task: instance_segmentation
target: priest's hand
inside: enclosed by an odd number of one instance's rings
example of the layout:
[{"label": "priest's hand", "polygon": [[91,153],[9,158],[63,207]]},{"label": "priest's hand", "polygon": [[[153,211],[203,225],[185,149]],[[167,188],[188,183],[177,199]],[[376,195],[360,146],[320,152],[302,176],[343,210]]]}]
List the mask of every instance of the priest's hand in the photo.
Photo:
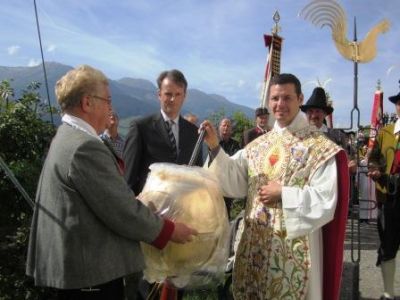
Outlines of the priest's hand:
[{"label": "priest's hand", "polygon": [[189,227],[183,223],[177,222],[176,221],[174,230],[171,237],[171,241],[181,244],[192,241],[193,236],[197,235],[198,233],[196,230]]},{"label": "priest's hand", "polygon": [[199,131],[204,128],[205,132],[204,140],[209,148],[210,149],[212,150],[218,147],[219,145],[219,141],[216,129],[214,127],[210,121],[208,120],[206,120],[202,122],[199,128]]},{"label": "priest's hand", "polygon": [[270,181],[265,185],[261,186],[258,190],[259,201],[263,203],[265,206],[274,207],[276,204],[281,202],[282,186],[281,184],[275,181]]}]

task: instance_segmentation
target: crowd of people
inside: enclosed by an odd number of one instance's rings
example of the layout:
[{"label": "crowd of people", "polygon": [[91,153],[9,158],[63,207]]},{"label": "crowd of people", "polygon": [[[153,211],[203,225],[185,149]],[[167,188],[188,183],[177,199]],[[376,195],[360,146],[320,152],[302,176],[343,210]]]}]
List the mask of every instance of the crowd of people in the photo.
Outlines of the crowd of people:
[{"label": "crowd of people", "polygon": [[[158,162],[188,165],[200,131],[205,130],[206,155],[199,154],[195,165],[205,167],[218,178],[229,216],[233,199],[245,199],[244,228],[236,254],[232,288],[235,299],[339,299],[351,174],[357,172],[358,162],[348,158],[348,138],[343,131],[326,127],[324,120],[334,109],[328,105],[325,90],[317,86],[305,104],[299,79],[294,74],[281,74],[271,78],[268,102],[270,106],[257,108],[255,112],[255,126],[243,132],[243,137],[239,142],[232,138],[233,122],[227,117],[222,118],[217,127],[208,120],[200,122],[194,114],[181,115],[187,92],[188,83],[183,73],[175,69],[162,72],[157,79],[160,110],[152,115],[134,118],[125,139],[118,134],[118,115],[112,108],[112,97],[107,77],[100,70],[84,65],[67,72],[55,85],[56,97],[62,113],[62,122],[51,144],[38,185],[29,243],[26,273],[34,278],[36,285],[55,289],[59,299],[147,299],[153,285],[143,280],[144,258],[139,244],[143,242],[162,250],[170,242],[185,244],[192,241],[199,232],[185,224],[162,217],[138,199],[146,181],[150,165]],[[399,121],[381,129],[373,149],[364,155],[363,167],[376,184],[379,207],[378,224],[381,243],[377,260],[382,270],[385,290],[382,299],[394,299],[395,257],[400,244],[400,204],[399,199],[400,149],[398,145]],[[389,98],[400,115],[400,94]],[[182,299],[184,291],[178,290],[173,299]],[[275,121],[272,127],[267,126],[270,113]]]}]

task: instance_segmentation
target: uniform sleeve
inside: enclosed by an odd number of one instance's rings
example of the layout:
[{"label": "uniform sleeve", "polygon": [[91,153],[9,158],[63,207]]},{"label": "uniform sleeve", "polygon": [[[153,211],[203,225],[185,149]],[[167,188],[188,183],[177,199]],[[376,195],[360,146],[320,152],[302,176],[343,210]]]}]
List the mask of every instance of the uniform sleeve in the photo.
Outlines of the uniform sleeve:
[{"label": "uniform sleeve", "polygon": [[203,166],[208,169],[217,176],[224,195],[225,197],[236,198],[242,198],[247,196],[248,185],[247,180],[248,174],[247,176],[248,163],[246,155],[244,150],[240,150],[230,157],[226,154],[221,147],[217,154],[209,165],[207,160]]},{"label": "uniform sleeve", "polygon": [[105,145],[96,140],[83,143],[74,153],[69,175],[69,179],[81,195],[87,205],[92,211],[108,228],[116,233],[129,239],[151,243],[155,242],[157,247],[163,247],[169,239],[174,229],[174,225],[157,216],[147,207],[135,198],[134,194],[118,171],[116,164],[112,155]]},{"label": "uniform sleeve", "polygon": [[285,219],[288,238],[294,238],[308,234],[320,228],[333,219],[337,202],[337,169],[335,157],[332,157],[320,167],[316,171],[310,179],[309,184],[302,188],[282,186],[282,206]]}]

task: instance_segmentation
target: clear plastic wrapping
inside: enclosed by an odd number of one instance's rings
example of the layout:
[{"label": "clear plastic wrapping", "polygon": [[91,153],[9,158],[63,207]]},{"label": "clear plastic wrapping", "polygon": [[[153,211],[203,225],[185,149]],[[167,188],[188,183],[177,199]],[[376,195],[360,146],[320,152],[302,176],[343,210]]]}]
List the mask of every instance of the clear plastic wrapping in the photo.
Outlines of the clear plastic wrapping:
[{"label": "clear plastic wrapping", "polygon": [[142,192],[139,197],[141,201],[161,216],[177,222],[182,222],[198,231],[198,235],[190,242],[185,244],[180,244],[169,242],[165,248],[161,250],[144,243],[140,244],[145,256],[146,268],[143,275],[150,282],[162,282],[166,280],[179,288],[195,288],[208,285],[223,279],[229,253],[229,223],[223,197],[215,177],[208,171],[199,167],[191,167],[165,163],[155,163],[150,166],[150,172]]}]

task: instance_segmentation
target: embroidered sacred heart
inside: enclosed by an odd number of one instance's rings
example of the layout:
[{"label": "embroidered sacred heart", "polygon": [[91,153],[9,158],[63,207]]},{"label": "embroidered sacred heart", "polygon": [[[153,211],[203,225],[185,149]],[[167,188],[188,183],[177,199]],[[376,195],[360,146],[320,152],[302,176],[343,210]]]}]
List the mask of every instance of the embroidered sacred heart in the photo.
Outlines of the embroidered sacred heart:
[{"label": "embroidered sacred heart", "polygon": [[274,153],[270,155],[269,158],[268,157],[271,166],[274,166],[279,159],[279,155]]}]

